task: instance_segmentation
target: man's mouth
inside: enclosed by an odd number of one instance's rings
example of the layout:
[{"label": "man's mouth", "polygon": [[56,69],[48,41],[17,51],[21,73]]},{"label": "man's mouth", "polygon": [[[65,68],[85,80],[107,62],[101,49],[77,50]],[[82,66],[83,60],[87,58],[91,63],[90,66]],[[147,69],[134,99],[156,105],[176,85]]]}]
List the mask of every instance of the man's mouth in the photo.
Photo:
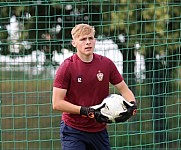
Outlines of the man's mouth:
[{"label": "man's mouth", "polygon": [[92,47],[87,47],[84,49],[88,50],[92,49]]}]

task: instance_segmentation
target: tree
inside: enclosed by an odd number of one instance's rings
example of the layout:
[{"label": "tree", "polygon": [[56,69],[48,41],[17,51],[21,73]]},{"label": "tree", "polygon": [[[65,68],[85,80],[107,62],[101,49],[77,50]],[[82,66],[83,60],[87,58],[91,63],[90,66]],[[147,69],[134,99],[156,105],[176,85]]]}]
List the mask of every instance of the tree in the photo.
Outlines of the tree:
[{"label": "tree", "polygon": [[[5,14],[9,13],[8,12],[8,11],[7,7],[4,7],[0,8],[0,54],[7,54],[8,45],[6,39],[7,41],[8,33],[6,29],[6,26],[4,25],[6,25],[8,21],[7,17],[5,17]],[[0,4],[2,3],[0,0]]]},{"label": "tree", "polygon": [[[142,2],[142,0],[137,0],[136,2],[133,0],[128,1],[122,0],[118,0],[116,4],[114,0],[112,0],[112,5],[114,8],[108,15],[107,13],[105,18],[110,18],[110,26],[107,25],[104,32],[111,33],[111,36],[114,35],[122,34],[127,36],[127,39],[125,43],[121,43],[117,42],[123,54],[125,63],[123,65],[127,67],[124,69],[124,73],[128,73],[129,75],[133,73],[134,63],[127,65],[127,62],[134,62],[135,57],[133,48],[135,43],[137,42],[141,44],[140,52],[144,55],[145,59],[146,67],[146,81],[150,87],[150,91],[149,91],[152,95],[153,107],[157,107],[153,113],[155,114],[155,130],[158,131],[155,135],[155,141],[160,142],[164,141],[166,136],[161,130],[165,130],[165,120],[163,119],[158,120],[159,117],[163,118],[165,117],[160,115],[165,113],[164,110],[166,94],[168,92],[170,85],[165,85],[169,80],[172,73],[177,69],[172,69],[180,65],[180,11],[179,7],[180,5],[177,0],[168,0],[166,3],[161,0],[157,0],[151,3],[149,0]],[[176,60],[176,62],[172,64],[172,60]],[[156,138],[160,136],[160,139]],[[161,148],[164,145],[160,145]],[[130,78],[134,79],[133,76]],[[130,83],[127,84],[130,85]]]}]

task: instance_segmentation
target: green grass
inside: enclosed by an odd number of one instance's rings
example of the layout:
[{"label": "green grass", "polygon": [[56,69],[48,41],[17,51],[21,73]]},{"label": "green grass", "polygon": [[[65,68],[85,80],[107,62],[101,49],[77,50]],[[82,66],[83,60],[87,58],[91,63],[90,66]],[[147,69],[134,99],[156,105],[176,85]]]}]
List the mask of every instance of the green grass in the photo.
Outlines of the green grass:
[{"label": "green grass", "polygon": [[[49,149],[56,150],[60,149],[59,125],[61,114],[60,112],[52,110],[51,100],[52,92],[52,86],[53,80],[48,78],[46,79],[38,78],[22,80],[19,79],[9,80],[7,74],[3,77],[7,79],[1,81],[1,106],[0,104],[1,117],[0,124],[1,128],[0,139],[1,137],[0,147],[4,150],[12,149],[25,150],[25,149],[32,150],[38,149],[43,150]],[[135,149],[155,149],[158,147],[154,142],[154,129],[153,116],[152,111],[153,111],[151,98],[147,94],[148,87],[144,84],[137,84],[137,99],[139,107],[137,115],[131,118],[128,122],[116,124],[112,124],[108,125],[108,130],[110,137],[110,141],[113,149],[128,149],[126,150]],[[180,120],[181,109],[179,106],[180,99],[175,93],[175,96],[168,97],[168,100],[166,101],[167,117],[166,119],[167,123],[167,148],[175,148],[180,146],[179,140],[181,137],[178,133],[180,130]],[[111,93],[117,92],[111,85],[110,90]]]}]

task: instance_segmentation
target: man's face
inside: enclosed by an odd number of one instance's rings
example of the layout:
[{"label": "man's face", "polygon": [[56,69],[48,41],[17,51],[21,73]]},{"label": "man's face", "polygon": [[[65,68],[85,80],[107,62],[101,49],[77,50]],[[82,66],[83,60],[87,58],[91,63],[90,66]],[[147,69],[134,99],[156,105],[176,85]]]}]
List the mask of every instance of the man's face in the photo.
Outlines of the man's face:
[{"label": "man's face", "polygon": [[87,35],[81,35],[78,37],[74,39],[73,38],[72,44],[75,48],[76,46],[77,52],[78,53],[81,55],[87,56],[92,55],[95,47],[95,41],[96,41],[94,37],[94,35],[95,34],[91,33]]}]

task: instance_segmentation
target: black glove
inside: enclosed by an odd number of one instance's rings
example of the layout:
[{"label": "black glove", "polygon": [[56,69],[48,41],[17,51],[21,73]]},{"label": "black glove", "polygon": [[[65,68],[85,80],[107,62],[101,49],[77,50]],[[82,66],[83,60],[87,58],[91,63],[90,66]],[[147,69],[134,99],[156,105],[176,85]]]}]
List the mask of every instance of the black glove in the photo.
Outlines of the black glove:
[{"label": "black glove", "polygon": [[117,123],[120,122],[124,122],[128,120],[128,119],[132,117],[133,113],[136,112],[137,109],[137,105],[135,101],[133,101],[129,102],[133,104],[133,106],[128,105],[124,100],[123,102],[125,106],[126,106],[127,110],[126,112],[120,114],[120,117],[115,118],[115,122]]},{"label": "black glove", "polygon": [[89,107],[81,106],[80,113],[80,115],[91,118],[95,118],[96,121],[102,123],[111,123],[111,120],[107,119],[109,118],[101,114],[100,110],[102,109],[100,108],[102,108],[106,105],[104,105],[101,107],[97,109],[94,109]]}]

